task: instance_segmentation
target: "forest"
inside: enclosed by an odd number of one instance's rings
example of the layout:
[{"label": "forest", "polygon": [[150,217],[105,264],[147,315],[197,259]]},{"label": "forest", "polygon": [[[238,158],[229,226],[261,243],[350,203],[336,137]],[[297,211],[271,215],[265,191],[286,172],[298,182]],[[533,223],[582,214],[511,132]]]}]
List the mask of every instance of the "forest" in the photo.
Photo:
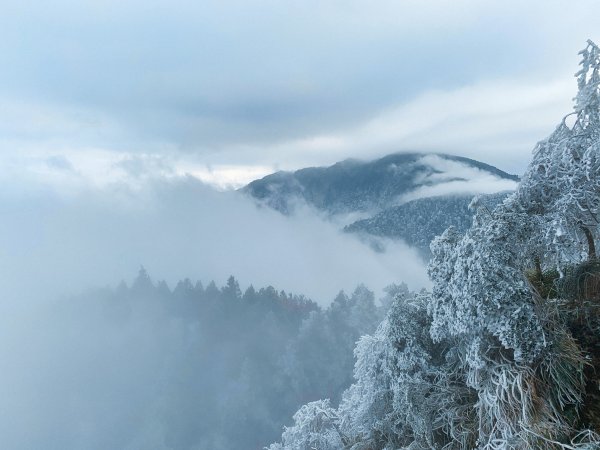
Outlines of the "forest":
[{"label": "forest", "polygon": [[[22,374],[32,370],[35,382],[13,379],[13,390],[22,396],[20,384],[25,382],[28,393],[19,400],[19,410],[30,416],[29,423],[36,431],[25,436],[3,425],[4,439],[14,448],[84,448],[221,449],[261,449],[278,437],[284,425],[291,425],[291,416],[301,404],[326,397],[337,403],[352,381],[353,347],[360,336],[373,333],[395,297],[412,295],[405,285],[390,285],[382,298],[376,299],[373,292],[361,285],[348,295],[341,291],[325,309],[303,296],[289,294],[271,287],[256,289],[250,285],[243,293],[236,279],[231,276],[223,287],[184,279],[171,288],[164,282],[154,282],[142,267],[134,280],[113,288],[91,289],[48,305],[27,322],[33,331],[20,339],[27,343],[27,354],[48,356],[31,360],[12,362],[4,376],[24,378]],[[10,393],[6,404],[14,403]]]}]

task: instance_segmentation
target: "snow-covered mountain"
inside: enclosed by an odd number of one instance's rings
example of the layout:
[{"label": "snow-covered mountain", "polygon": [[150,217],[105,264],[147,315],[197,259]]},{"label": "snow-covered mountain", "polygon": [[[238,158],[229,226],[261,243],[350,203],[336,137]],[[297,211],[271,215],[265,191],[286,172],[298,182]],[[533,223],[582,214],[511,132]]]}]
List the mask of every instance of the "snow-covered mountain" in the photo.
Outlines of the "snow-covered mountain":
[{"label": "snow-covered mountain", "polygon": [[[345,225],[345,231],[403,240],[427,254],[429,242],[451,224],[462,230],[470,225],[471,213],[467,207],[473,195],[505,193],[514,189],[519,178],[490,165],[472,159],[439,153],[397,153],[372,161],[346,160],[327,167],[312,167],[290,172],[281,171],[252,182],[242,189],[258,201],[286,214],[293,214],[298,205],[307,205]],[[489,200],[498,203],[504,196],[495,196]]]}]

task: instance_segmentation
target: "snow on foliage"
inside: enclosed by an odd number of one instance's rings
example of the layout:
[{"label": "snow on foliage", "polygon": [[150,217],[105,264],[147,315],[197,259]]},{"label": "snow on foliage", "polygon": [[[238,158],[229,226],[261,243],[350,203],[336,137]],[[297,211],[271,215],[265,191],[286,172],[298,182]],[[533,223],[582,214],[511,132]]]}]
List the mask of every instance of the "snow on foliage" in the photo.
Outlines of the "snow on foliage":
[{"label": "snow on foliage", "polygon": [[[580,260],[586,257],[595,257],[594,237],[598,235],[600,220],[600,102],[600,49],[589,40],[588,45],[582,52],[581,70],[577,73],[579,90],[575,100],[575,111],[567,116],[549,137],[537,144],[531,164],[510,204],[512,208],[540,218],[545,225],[540,236],[545,253],[538,256],[545,257],[553,264],[560,265],[561,261]],[[566,120],[574,115],[574,123],[569,127]]]},{"label": "snow on foliage", "polygon": [[[271,449],[341,448],[354,450],[441,449],[600,449],[600,422],[581,418],[590,416],[583,406],[597,408],[597,374],[586,369],[593,359],[574,335],[584,329],[592,330],[582,338],[599,340],[600,327],[591,327],[580,319],[583,304],[573,306],[573,298],[542,297],[533,287],[529,274],[534,266],[537,273],[556,268],[561,275],[569,267],[596,260],[595,242],[600,230],[600,48],[588,40],[577,77],[579,91],[575,99],[575,109],[548,138],[536,144],[532,162],[515,192],[491,211],[476,200],[470,206],[476,211],[471,227],[464,234],[451,227],[433,241],[429,272],[433,285],[433,292],[398,296],[374,335],[362,337],[355,350],[355,382],[344,394],[338,410],[332,410],[328,404],[310,404],[308,410],[301,409],[294,428],[285,430],[282,445]],[[327,413],[317,414],[316,405]]]},{"label": "snow on foliage", "polygon": [[286,428],[282,436],[282,440],[283,444],[272,444],[268,450],[309,450],[313,449],[326,450],[335,450],[345,447],[337,430],[337,421],[338,419],[336,410],[331,407],[329,400],[319,400],[307,404],[301,407],[299,411],[294,414],[294,425]]}]

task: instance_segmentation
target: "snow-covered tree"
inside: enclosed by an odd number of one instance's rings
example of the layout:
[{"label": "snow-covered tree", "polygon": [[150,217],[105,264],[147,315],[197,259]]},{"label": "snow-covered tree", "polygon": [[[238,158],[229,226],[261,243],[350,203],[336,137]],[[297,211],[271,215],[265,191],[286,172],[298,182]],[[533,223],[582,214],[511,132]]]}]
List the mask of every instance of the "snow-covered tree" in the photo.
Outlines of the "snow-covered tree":
[{"label": "snow-covered tree", "polygon": [[437,442],[449,440],[442,437],[445,433],[442,429],[446,424],[441,416],[446,412],[440,406],[451,390],[444,382],[444,346],[436,345],[429,336],[430,319],[425,306],[430,296],[422,295],[406,299],[399,296],[393,304],[387,316],[373,336],[364,336],[359,342],[355,351],[356,359],[355,374],[356,382],[345,394],[339,409],[341,427],[349,442],[360,442],[355,448],[403,448],[411,445],[415,448],[429,448]]},{"label": "snow-covered tree", "polygon": [[[590,40],[583,52],[574,112],[565,118],[553,133],[535,147],[533,160],[515,193],[491,210],[474,201],[470,206],[476,210],[472,226],[464,234],[450,228],[433,241],[429,272],[433,285],[432,294],[408,298],[396,297],[386,318],[372,336],[363,336],[356,347],[355,382],[345,393],[337,411],[327,413],[332,422],[318,436],[335,435],[341,448],[356,450],[439,449],[479,448],[483,450],[600,449],[600,411],[596,368],[600,370],[600,302],[600,265],[597,261],[595,241],[600,232],[600,49]],[[554,266],[563,277],[566,268],[583,267],[596,278],[586,301],[574,304],[567,294],[543,298],[527,277],[533,267],[539,273]],[[295,449],[289,433],[282,449]]]},{"label": "snow-covered tree", "polygon": [[341,437],[337,424],[338,420],[337,411],[331,407],[329,400],[320,400],[303,405],[294,415],[294,425],[290,427],[286,427],[283,433],[281,444],[272,444],[268,450],[336,450],[343,449],[345,445]]},{"label": "snow-covered tree", "polygon": [[565,117],[553,133],[546,139],[538,143],[534,151],[533,160],[514,196],[507,202],[510,209],[523,211],[538,218],[543,227],[535,239],[543,244],[543,254],[539,255],[555,265],[570,261],[596,257],[595,241],[600,231],[600,89],[600,48],[589,40],[586,48],[580,52],[582,56],[581,69],[577,74],[579,91],[575,99],[575,110]]},{"label": "snow-covered tree", "polygon": [[[580,91],[576,99],[575,124],[568,128],[565,119],[549,138],[539,143],[534,152],[534,159],[516,192],[492,211],[480,210],[475,216],[472,226],[463,236],[450,229],[432,243],[433,258],[429,270],[434,286],[429,310],[432,317],[431,334],[434,340],[455,339],[457,353],[462,355],[466,384],[478,392],[477,410],[479,417],[478,439],[480,447],[487,449],[552,447],[573,433],[569,410],[577,411],[581,404],[584,387],[582,379],[584,358],[567,329],[566,323],[558,318],[549,305],[543,305],[524,273],[537,260],[560,267],[580,262],[585,254],[594,259],[594,236],[598,231],[597,212],[600,199],[598,155],[600,124],[598,117],[598,48],[591,41],[583,52],[582,72],[577,73]],[[571,378],[560,374],[565,370],[572,373]]]}]

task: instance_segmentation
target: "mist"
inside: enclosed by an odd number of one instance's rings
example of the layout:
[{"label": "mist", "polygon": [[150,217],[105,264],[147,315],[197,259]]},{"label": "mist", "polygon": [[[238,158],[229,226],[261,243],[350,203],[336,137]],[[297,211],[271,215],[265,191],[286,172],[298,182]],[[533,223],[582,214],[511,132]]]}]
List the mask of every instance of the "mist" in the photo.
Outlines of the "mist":
[{"label": "mist", "polygon": [[387,253],[377,253],[350,236],[340,233],[337,227],[307,210],[291,218],[259,206],[238,192],[219,192],[189,176],[172,179],[152,179],[135,188],[124,183],[70,193],[38,189],[22,195],[2,198],[3,220],[0,224],[0,263],[3,296],[27,303],[37,303],[94,286],[116,285],[121,279],[131,278],[142,265],[156,278],[172,283],[187,277],[195,280],[224,282],[229,275],[235,275],[243,285],[272,285],[280,289],[304,294],[322,304],[328,303],[339,290],[352,288],[362,282],[377,292],[394,281],[409,280],[410,287],[415,289],[428,285],[424,265],[415,252],[401,243],[390,243]]},{"label": "mist", "polygon": [[[2,311],[0,319],[0,394],[4,403],[0,411],[0,447],[15,449],[202,449],[261,448],[276,438],[297,407],[305,401],[325,396],[336,397],[351,383],[354,343],[362,334],[373,332],[384,311],[373,302],[389,284],[406,279],[413,290],[428,285],[424,264],[416,252],[399,242],[390,242],[386,253],[378,253],[306,207],[290,218],[261,205],[238,191],[218,191],[190,176],[149,177],[136,183],[117,183],[73,189],[48,183],[28,183],[25,189],[5,190],[0,196],[0,260]],[[352,292],[362,282],[373,291],[360,288],[349,298],[336,296],[341,289]],[[228,421],[238,421],[232,434],[228,432]]]}]

